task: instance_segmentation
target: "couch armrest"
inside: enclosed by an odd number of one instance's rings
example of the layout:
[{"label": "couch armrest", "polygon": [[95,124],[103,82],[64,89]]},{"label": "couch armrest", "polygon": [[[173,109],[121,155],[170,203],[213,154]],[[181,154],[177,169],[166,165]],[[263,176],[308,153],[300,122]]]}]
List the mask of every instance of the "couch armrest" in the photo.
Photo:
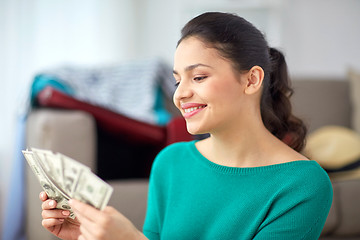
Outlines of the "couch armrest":
[{"label": "couch armrest", "polygon": [[27,121],[26,130],[26,141],[27,147],[31,147],[47,149],[61,153],[75,159],[89,167],[96,173],[96,126],[95,121],[91,115],[81,111],[65,110],[43,109],[39,109],[30,113]]},{"label": "couch armrest", "polygon": [[[93,117],[89,114],[80,111],[44,109],[33,111],[29,114],[26,126],[26,143],[27,147],[34,147],[48,149],[56,152],[60,152],[75,159],[91,168],[95,173],[96,161],[96,126]],[[41,222],[41,203],[38,196],[42,190],[38,181],[26,163],[27,168],[26,173],[26,187],[27,191],[25,200],[26,202],[26,234],[28,240],[49,239],[58,239],[50,234],[47,230],[42,227]]]}]

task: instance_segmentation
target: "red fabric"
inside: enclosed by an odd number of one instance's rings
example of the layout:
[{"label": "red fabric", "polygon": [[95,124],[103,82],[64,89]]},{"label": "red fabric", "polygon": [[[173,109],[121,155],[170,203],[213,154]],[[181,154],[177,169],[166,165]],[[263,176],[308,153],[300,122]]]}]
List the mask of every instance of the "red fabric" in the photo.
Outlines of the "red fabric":
[{"label": "red fabric", "polygon": [[127,137],[131,140],[139,142],[145,142],[156,145],[166,143],[166,128],[159,126],[146,123],[135,120],[116,113],[98,106],[83,102],[61,92],[51,87],[47,87],[39,93],[37,97],[38,102],[41,106],[85,111],[93,115],[99,126],[108,131],[115,134],[120,134]]},{"label": "red fabric", "polygon": [[104,107],[97,106],[78,100],[51,87],[47,87],[38,94],[37,99],[40,106],[76,110],[81,110],[92,114],[97,122],[97,124],[105,130],[114,134],[124,136],[128,139],[136,142],[147,143],[154,145],[158,145],[162,146],[181,141],[189,141],[193,139],[192,135],[189,134],[186,129],[186,121],[181,117],[172,119],[166,127],[146,123],[135,120],[103,108]]}]

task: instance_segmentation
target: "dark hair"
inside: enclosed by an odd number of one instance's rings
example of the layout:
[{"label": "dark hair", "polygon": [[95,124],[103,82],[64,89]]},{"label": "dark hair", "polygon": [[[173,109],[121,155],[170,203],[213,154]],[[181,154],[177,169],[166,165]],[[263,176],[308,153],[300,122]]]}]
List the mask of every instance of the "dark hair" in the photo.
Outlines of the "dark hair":
[{"label": "dark hair", "polygon": [[185,25],[181,32],[181,36],[178,45],[186,38],[193,36],[198,38],[205,43],[218,50],[220,55],[232,61],[235,70],[239,72],[248,71],[254,66],[259,66],[264,69],[265,74],[263,82],[263,91],[260,104],[262,119],[266,128],[274,135],[285,142],[295,150],[300,151],[304,146],[307,129],[302,120],[293,115],[290,100],[293,90],[290,85],[286,62],[282,53],[274,48],[269,48],[266,40],[261,32],[249,22],[239,16],[229,13],[209,12],[200,15],[194,18]]}]

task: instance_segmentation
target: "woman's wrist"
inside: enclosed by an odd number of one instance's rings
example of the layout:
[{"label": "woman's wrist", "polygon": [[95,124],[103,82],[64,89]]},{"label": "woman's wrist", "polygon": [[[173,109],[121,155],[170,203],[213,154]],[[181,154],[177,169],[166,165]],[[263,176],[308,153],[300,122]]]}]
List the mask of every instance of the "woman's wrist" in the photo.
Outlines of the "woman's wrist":
[{"label": "woman's wrist", "polygon": [[134,232],[133,238],[130,239],[137,240],[148,240],[148,239],[141,231],[137,230],[135,231],[137,232]]}]

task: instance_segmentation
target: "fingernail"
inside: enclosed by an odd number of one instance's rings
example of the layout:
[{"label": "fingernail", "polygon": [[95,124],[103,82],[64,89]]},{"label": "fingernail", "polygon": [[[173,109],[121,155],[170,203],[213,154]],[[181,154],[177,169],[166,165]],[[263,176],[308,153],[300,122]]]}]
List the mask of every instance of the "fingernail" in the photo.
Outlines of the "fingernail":
[{"label": "fingernail", "polygon": [[50,201],[49,204],[52,208],[53,207],[56,205],[56,202],[54,201]]},{"label": "fingernail", "polygon": [[61,212],[63,213],[62,214],[65,216],[71,215],[70,214],[70,212],[65,210]]},{"label": "fingernail", "polygon": [[64,219],[60,218],[62,219],[57,219],[61,222],[64,222]]}]

